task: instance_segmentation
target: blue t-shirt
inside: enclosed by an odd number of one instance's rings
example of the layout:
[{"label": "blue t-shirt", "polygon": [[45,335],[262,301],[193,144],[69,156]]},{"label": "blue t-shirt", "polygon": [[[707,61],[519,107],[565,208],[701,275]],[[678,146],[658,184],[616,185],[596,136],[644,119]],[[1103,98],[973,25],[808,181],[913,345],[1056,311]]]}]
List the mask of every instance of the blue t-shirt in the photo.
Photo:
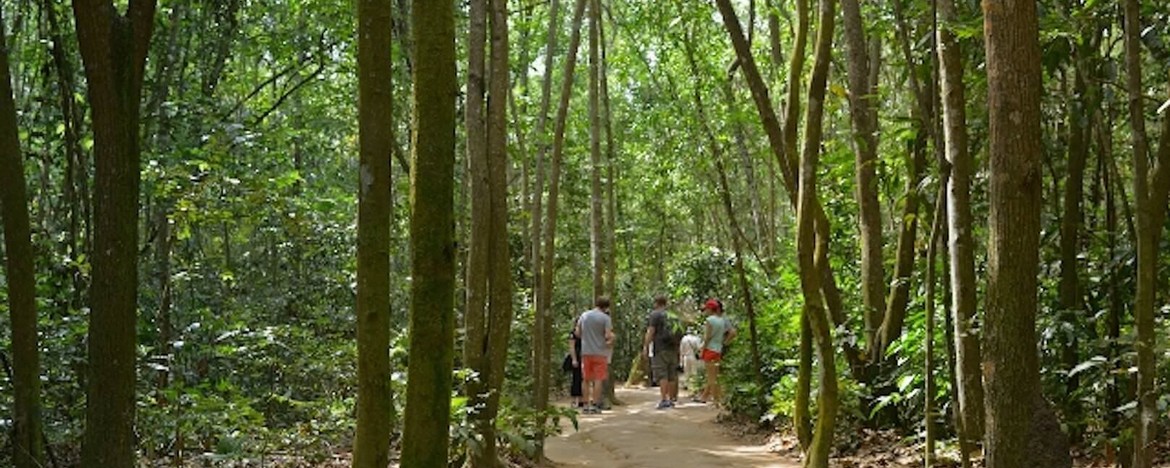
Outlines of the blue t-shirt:
[{"label": "blue t-shirt", "polygon": [[718,315],[711,315],[707,317],[706,322],[710,329],[710,335],[707,336],[708,341],[706,347],[712,351],[721,353],[723,348],[725,332],[731,327],[726,318]]}]

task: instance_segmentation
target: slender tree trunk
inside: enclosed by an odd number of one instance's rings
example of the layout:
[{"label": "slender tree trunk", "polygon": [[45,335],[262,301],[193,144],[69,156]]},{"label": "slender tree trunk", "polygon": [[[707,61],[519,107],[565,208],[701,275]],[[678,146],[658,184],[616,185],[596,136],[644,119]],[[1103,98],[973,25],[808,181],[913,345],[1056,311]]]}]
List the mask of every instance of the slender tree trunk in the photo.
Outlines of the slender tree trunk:
[{"label": "slender tree trunk", "polygon": [[[550,145],[546,130],[551,99],[553,56],[557,46],[558,30],[559,0],[551,0],[549,8],[549,25],[544,58],[545,68],[542,80],[540,112],[538,116],[535,133],[537,146],[534,181],[532,209],[530,215],[532,224],[531,233],[533,289],[534,320],[532,333],[532,368],[534,372],[533,398],[536,409],[542,411],[547,408],[549,385],[549,373],[541,368],[548,359],[551,348],[551,314],[547,314],[541,307],[543,281],[542,244],[543,196],[546,173],[544,166],[545,156]],[[544,432],[538,432],[535,457],[538,462],[544,459]]]},{"label": "slender tree trunk", "polygon": [[[0,217],[3,221],[4,249],[6,259],[5,272],[10,320],[13,359],[11,372],[14,422],[13,459],[15,468],[37,468],[45,466],[45,457],[41,415],[40,386],[40,370],[36,300],[36,284],[23,157],[18,134],[16,109],[12,89],[8,49],[4,33],[0,35]],[[0,11],[0,24],[4,24],[2,11]]]},{"label": "slender tree trunk", "polygon": [[[1078,259],[1080,250],[1079,234],[1082,223],[1082,204],[1085,168],[1088,155],[1088,118],[1085,111],[1087,107],[1086,59],[1088,44],[1077,44],[1073,90],[1069,104],[1067,178],[1064,185],[1062,214],[1060,225],[1060,255],[1059,308],[1062,322],[1070,326],[1071,332],[1062,334],[1062,360],[1066,370],[1071,370],[1080,362],[1078,350],[1078,336],[1081,332],[1082,301],[1080,292]],[[1075,443],[1080,441],[1080,432],[1083,425],[1079,393],[1079,376],[1070,374],[1066,380],[1065,412],[1071,440]]]},{"label": "slender tree trunk", "polygon": [[[171,271],[171,262],[173,243],[173,237],[171,230],[168,203],[159,201],[156,216],[156,254],[158,282],[159,303],[155,323],[158,331],[157,356],[161,356],[165,361],[164,367],[158,371],[156,378],[156,389],[161,393],[169,384],[170,368],[174,365],[172,344],[173,336],[171,316],[172,296]],[[160,397],[161,402],[166,403],[166,397]]]},{"label": "slender tree trunk", "polygon": [[140,172],[139,156],[140,102],[144,66],[152,32],[156,4],[154,0],[134,0],[123,17],[109,0],[75,0],[73,4],[79,45],[85,69],[95,137],[95,228],[90,323],[88,335],[89,357],[86,421],[87,429],[82,446],[82,466],[89,467],[131,468],[134,464],[135,454],[134,421],[135,407],[136,353],[138,201]]},{"label": "slender tree trunk", "polygon": [[614,142],[611,107],[608,83],[608,74],[607,37],[605,33],[605,21],[600,21],[599,26],[601,53],[601,66],[600,87],[602,106],[602,116],[606,142],[605,156],[607,176],[606,195],[608,202],[606,229],[606,264],[606,294],[611,298],[617,296],[616,271],[617,263],[616,224],[617,214],[616,186],[617,180],[616,148]]},{"label": "slender tree trunk", "polygon": [[937,32],[946,158],[951,166],[951,176],[947,185],[947,222],[950,241],[949,249],[951,297],[950,312],[957,366],[956,388],[962,431],[967,442],[981,440],[984,414],[980,342],[975,330],[976,294],[970,189],[975,164],[968,150],[965,108],[966,104],[961,45],[952,28],[959,17],[953,0],[938,0],[938,13],[941,25]]},{"label": "slender tree trunk", "polygon": [[1167,193],[1170,189],[1170,118],[1163,115],[1162,135],[1155,165],[1151,168],[1149,158],[1150,150],[1145,127],[1144,95],[1142,85],[1140,31],[1140,1],[1126,0],[1124,4],[1125,30],[1125,56],[1133,153],[1134,190],[1137,224],[1137,287],[1134,309],[1137,363],[1137,393],[1138,409],[1134,424],[1134,468],[1147,468],[1152,466],[1155,448],[1153,442],[1156,432],[1158,392],[1156,386],[1157,361],[1155,356],[1156,344],[1155,316],[1159,246],[1167,209]]},{"label": "slender tree trunk", "polygon": [[926,260],[925,297],[925,340],[924,351],[925,355],[924,372],[924,419],[925,433],[924,464],[928,468],[935,464],[935,446],[938,436],[935,424],[935,399],[937,390],[934,378],[935,358],[934,344],[935,338],[935,309],[936,265],[937,250],[946,213],[946,179],[940,182],[934,217],[927,247]]},{"label": "slender tree trunk", "polygon": [[485,399],[483,410],[479,416],[483,446],[473,459],[473,466],[489,468],[499,465],[496,443],[496,424],[507,356],[512,319],[512,268],[508,240],[508,185],[507,124],[506,105],[510,84],[509,80],[507,7],[505,0],[491,0],[489,4],[491,21],[490,88],[487,106],[486,161],[489,208],[487,255],[489,262],[487,282],[488,309],[485,318],[481,375],[486,396],[478,395],[472,400]]},{"label": "slender tree trunk", "polygon": [[861,250],[861,285],[864,311],[865,337],[867,345],[875,348],[885,309],[885,279],[880,201],[878,197],[878,181],[876,176],[877,154],[877,112],[871,108],[870,70],[863,23],[858,0],[841,0],[843,15],[844,36],[846,40],[850,112],[854,132],[852,140],[855,156],[856,197],[858,202]]},{"label": "slender tree trunk", "polygon": [[1072,465],[1066,450],[1043,441],[1063,436],[1041,396],[1035,325],[1038,289],[1040,214],[1042,199],[1041,65],[1036,3],[1025,0],[1008,0],[983,3],[989,91],[990,151],[988,275],[983,372],[986,383],[986,465],[990,468],[1030,466],[1052,467]]},{"label": "slender tree trunk", "polygon": [[839,403],[835,358],[832,340],[832,325],[822,299],[820,271],[825,266],[814,264],[824,251],[825,243],[814,243],[814,222],[813,215],[819,206],[816,183],[819,154],[822,143],[822,125],[826,85],[828,76],[834,26],[835,8],[834,0],[820,0],[820,25],[817,35],[814,63],[809,85],[805,130],[805,142],[801,158],[798,213],[798,245],[802,290],[805,301],[804,312],[808,317],[815,341],[821,371],[817,421],[811,445],[808,450],[805,466],[812,468],[827,468]]},{"label": "slender tree trunk", "polygon": [[598,0],[590,0],[589,31],[589,71],[588,102],[590,137],[589,141],[591,174],[590,219],[590,244],[593,291],[593,297],[599,297],[605,294],[604,278],[605,266],[604,240],[602,230],[604,215],[602,204],[603,196],[601,184],[601,137],[600,102],[600,55],[599,42],[600,4]]},{"label": "slender tree trunk", "polygon": [[401,464],[410,467],[446,466],[449,442],[450,398],[454,349],[454,299],[455,261],[453,193],[455,137],[455,101],[456,91],[454,4],[434,0],[415,0],[412,10],[415,52],[413,81],[414,153],[412,160],[410,205],[413,209],[410,224],[413,280],[411,290],[410,356]]},{"label": "slender tree trunk", "polygon": [[[555,240],[561,163],[564,150],[564,138],[580,39],[580,31],[587,0],[577,0],[571,25],[571,36],[562,79],[562,86],[557,113],[554,124],[551,165],[550,169],[548,202],[542,241],[540,294],[536,304],[543,328],[537,334],[545,336],[541,340],[542,348],[534,360],[536,364],[534,371],[537,373],[535,410],[542,413],[538,417],[539,427],[543,427],[545,420],[543,414],[548,405],[548,387],[551,363],[552,311],[552,289],[555,271]],[[543,454],[543,441],[547,434],[538,430],[538,454]]]},{"label": "slender tree trunk", "polygon": [[1120,381],[1124,367],[1120,361],[1121,353],[1119,342],[1121,334],[1121,317],[1124,307],[1122,300],[1118,264],[1114,261],[1117,257],[1118,223],[1115,197],[1116,191],[1114,186],[1118,183],[1111,169],[1113,157],[1113,117],[1109,115],[1103,125],[1099,125],[1100,139],[1100,150],[1099,157],[1103,166],[1102,175],[1104,188],[1107,267],[1109,311],[1106,318],[1108,367],[1110,378],[1107,383],[1105,406],[1110,409],[1106,417],[1106,433],[1112,438],[1117,438],[1120,430],[1120,420],[1118,412],[1113,410],[1121,405]]},{"label": "slender tree trunk", "polygon": [[391,38],[392,4],[390,0],[362,0],[358,3],[359,153],[357,288],[358,390],[357,403],[357,420],[352,467],[357,468],[382,468],[388,464],[392,413],[390,389],[390,262],[392,202],[391,195],[391,156],[393,144],[392,119],[393,114]]},{"label": "slender tree trunk", "polygon": [[[482,396],[486,386],[486,334],[491,234],[491,216],[486,117],[486,49],[488,0],[473,0],[469,3],[467,94],[465,99],[466,143],[470,192],[470,231],[465,278],[466,302],[464,330],[463,365],[475,371],[479,377],[466,385],[466,394],[471,405],[481,407],[484,403]],[[483,420],[481,411],[474,416],[476,429],[483,438],[479,447],[480,455],[473,454],[475,460],[486,451],[489,420]]]}]

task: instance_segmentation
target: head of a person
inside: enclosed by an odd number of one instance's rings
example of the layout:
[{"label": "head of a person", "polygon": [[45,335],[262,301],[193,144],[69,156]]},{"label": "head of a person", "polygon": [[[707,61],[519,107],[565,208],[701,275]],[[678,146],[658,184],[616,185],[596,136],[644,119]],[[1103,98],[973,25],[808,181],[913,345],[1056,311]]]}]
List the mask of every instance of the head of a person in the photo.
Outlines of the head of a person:
[{"label": "head of a person", "polygon": [[610,299],[605,296],[599,296],[595,301],[595,307],[599,310],[604,312],[608,312],[611,305]]},{"label": "head of a person", "polygon": [[704,310],[709,314],[718,315],[723,313],[723,306],[722,302],[714,298],[712,298],[707,300],[704,306]]},{"label": "head of a person", "polygon": [[668,300],[665,295],[657,295],[654,299],[654,309],[662,309],[667,306]]}]

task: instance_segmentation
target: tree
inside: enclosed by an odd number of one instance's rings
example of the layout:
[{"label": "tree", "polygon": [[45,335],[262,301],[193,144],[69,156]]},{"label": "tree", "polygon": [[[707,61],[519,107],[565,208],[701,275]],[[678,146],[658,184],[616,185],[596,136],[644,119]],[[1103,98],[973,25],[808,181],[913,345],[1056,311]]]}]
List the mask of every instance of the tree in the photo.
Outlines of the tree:
[{"label": "tree", "polygon": [[984,336],[983,374],[986,382],[986,463],[989,468],[1032,466],[1054,467],[1071,465],[1066,445],[1061,455],[1059,444],[1045,444],[1045,440],[1061,437],[1060,429],[1041,394],[1035,330],[1038,292],[1042,156],[1042,141],[1040,103],[1041,85],[1039,34],[1036,3],[1025,0],[1006,0],[983,3],[988,77],[988,107],[990,123],[990,161],[988,271]]},{"label": "tree", "polygon": [[1147,468],[1153,465],[1155,427],[1158,416],[1156,379],[1157,367],[1155,354],[1156,346],[1155,313],[1159,244],[1167,213],[1167,198],[1170,191],[1170,116],[1163,116],[1162,134],[1154,166],[1150,167],[1150,150],[1145,127],[1144,94],[1142,90],[1140,30],[1140,1],[1126,0],[1124,4],[1124,36],[1125,62],[1133,152],[1134,194],[1136,208],[1137,286],[1134,311],[1136,337],[1134,344],[1137,355],[1137,393],[1138,411],[1135,419],[1133,468]]},{"label": "tree", "polygon": [[[549,178],[548,202],[544,222],[541,259],[540,294],[536,303],[536,313],[543,328],[536,333],[541,336],[541,352],[534,357],[534,368],[537,378],[535,409],[543,414],[539,417],[540,427],[544,424],[543,413],[548,407],[548,376],[550,371],[552,326],[552,289],[555,272],[555,242],[560,174],[564,149],[564,136],[580,39],[580,29],[583,18],[587,0],[577,0],[571,23],[571,36],[563,73],[561,91],[557,113],[555,119],[552,146],[552,157]],[[538,436],[538,454],[543,453],[543,439],[545,435],[542,431]]]},{"label": "tree", "polygon": [[391,27],[392,3],[388,0],[362,0],[358,5],[359,141],[360,148],[358,202],[357,304],[358,370],[357,422],[352,466],[365,468],[384,467],[389,463],[389,437],[392,429],[390,383],[390,236],[392,211],[391,190],[391,154],[393,142],[391,122],[393,110],[391,55]]},{"label": "tree", "polygon": [[79,45],[84,65],[94,130],[95,198],[95,222],[90,322],[88,335],[89,355],[86,425],[82,454],[82,466],[124,468],[134,467],[135,449],[134,424],[136,368],[136,349],[138,202],[140,173],[139,150],[139,118],[144,65],[152,34],[156,2],[152,0],[133,0],[123,15],[109,0],[75,0],[73,4]]},{"label": "tree", "polygon": [[817,168],[822,142],[824,102],[830,61],[834,26],[835,0],[819,0],[820,25],[817,32],[812,75],[810,76],[803,148],[800,167],[797,241],[802,294],[804,298],[803,314],[807,316],[820,363],[820,387],[817,419],[812,441],[807,451],[805,466],[811,468],[827,468],[839,402],[831,320],[824,304],[820,274],[817,262],[820,255],[815,251],[824,248],[815,241],[814,211],[820,206],[817,193]]},{"label": "tree", "polygon": [[[5,269],[8,286],[8,300],[11,328],[13,358],[11,375],[14,401],[14,421],[13,460],[16,468],[31,468],[45,466],[41,411],[40,361],[38,342],[35,269],[27,199],[23,157],[18,133],[16,107],[13,97],[8,48],[4,34],[0,34],[0,169],[0,216],[3,220],[4,250],[6,257]],[[0,24],[4,24],[3,10],[0,10]]]},{"label": "tree", "polygon": [[413,152],[411,178],[411,199],[412,213],[410,227],[413,279],[410,296],[410,334],[407,401],[404,425],[402,465],[424,467],[444,466],[447,462],[454,347],[454,209],[453,200],[456,86],[454,4],[435,0],[417,0],[412,8],[412,26],[414,37]]},{"label": "tree", "polygon": [[588,105],[590,135],[589,139],[591,178],[590,240],[593,292],[593,297],[605,296],[605,271],[607,256],[605,252],[605,237],[602,231],[604,222],[603,197],[601,181],[602,175],[601,132],[600,74],[601,70],[599,37],[601,17],[599,0],[590,0],[589,31],[589,72]]},{"label": "tree", "polygon": [[[974,162],[968,151],[965,89],[961,46],[953,30],[958,17],[954,0],[940,0],[938,4],[939,26],[937,36],[940,71],[943,129],[946,157],[951,166],[951,174],[947,187],[947,224],[950,241],[949,252],[951,300],[950,311],[958,373],[957,384],[960,431],[965,442],[981,440],[983,432],[983,386],[980,368],[981,356],[979,339],[975,332],[976,288],[970,193]],[[963,453],[968,453],[964,442]]]},{"label": "tree", "polygon": [[[532,332],[532,365],[534,376],[533,401],[538,412],[547,408],[549,387],[548,359],[551,353],[551,312],[541,308],[543,299],[543,264],[542,260],[543,196],[545,176],[544,161],[550,145],[546,130],[551,99],[552,77],[553,66],[545,66],[541,87],[541,102],[535,130],[537,142],[533,196],[530,215],[531,219],[532,273],[534,316]],[[544,59],[544,63],[551,64],[557,46],[558,30],[559,0],[551,0],[549,8],[549,22]],[[537,433],[535,457],[538,461],[543,459],[544,437],[543,431]]]},{"label": "tree", "polygon": [[847,56],[850,115],[854,131],[852,141],[856,157],[855,161],[856,192],[859,214],[861,253],[860,259],[864,325],[866,342],[875,349],[885,307],[885,286],[881,213],[876,175],[877,157],[877,115],[870,105],[872,98],[869,85],[870,65],[858,0],[841,0]]}]

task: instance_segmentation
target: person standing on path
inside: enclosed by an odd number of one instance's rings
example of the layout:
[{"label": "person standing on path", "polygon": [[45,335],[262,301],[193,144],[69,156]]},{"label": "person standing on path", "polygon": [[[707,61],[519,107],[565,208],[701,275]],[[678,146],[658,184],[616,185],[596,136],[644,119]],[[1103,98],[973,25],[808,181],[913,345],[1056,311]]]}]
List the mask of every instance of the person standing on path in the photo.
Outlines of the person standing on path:
[{"label": "person standing on path", "polygon": [[722,389],[718,380],[724,345],[729,343],[736,336],[736,331],[724,316],[723,305],[721,301],[712,298],[706,301],[704,308],[708,315],[705,325],[704,341],[701,357],[705,364],[706,370],[706,380],[704,389],[700,398],[699,402],[713,401],[717,403],[722,399]]},{"label": "person standing on path", "polygon": [[581,363],[582,372],[585,383],[585,393],[589,401],[583,412],[587,414],[597,414],[601,412],[599,405],[602,397],[603,384],[608,375],[608,362],[611,355],[615,337],[613,330],[612,321],[609,315],[610,300],[605,296],[596,298],[594,309],[588,311],[581,315],[577,322],[576,333],[581,339],[582,352]]},{"label": "person standing on path", "polygon": [[681,340],[679,352],[683,368],[683,372],[680,376],[679,382],[681,386],[692,392],[692,397],[697,399],[698,393],[693,386],[696,382],[697,375],[703,371],[704,367],[701,357],[701,352],[703,348],[703,339],[696,334],[688,333]]},{"label": "person standing on path", "polygon": [[568,345],[571,361],[571,379],[570,394],[573,408],[583,408],[583,380],[581,360],[582,356],[582,342],[575,325],[570,332]]},{"label": "person standing on path", "polygon": [[668,299],[664,296],[660,295],[654,299],[654,310],[648,315],[648,323],[643,345],[644,351],[653,343],[654,353],[651,359],[651,367],[653,375],[658,381],[661,398],[656,409],[665,409],[673,406],[672,400],[677,398],[678,369],[679,365],[679,343],[676,335],[680,335],[673,328],[682,329],[676,318],[672,318],[666,308]]}]

